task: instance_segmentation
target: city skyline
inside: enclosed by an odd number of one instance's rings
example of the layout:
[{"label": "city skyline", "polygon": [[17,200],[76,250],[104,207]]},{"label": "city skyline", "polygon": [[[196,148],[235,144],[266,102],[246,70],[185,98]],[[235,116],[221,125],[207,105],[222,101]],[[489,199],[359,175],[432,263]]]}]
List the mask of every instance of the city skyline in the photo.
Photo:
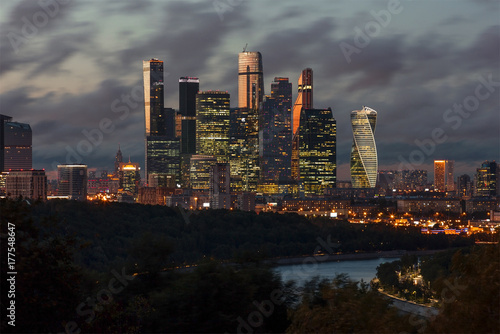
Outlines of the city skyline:
[{"label": "city skyline", "polygon": [[[33,169],[46,169],[50,178],[54,178],[54,165],[67,163],[68,148],[77,153],[79,144],[90,136],[95,140],[80,161],[68,161],[87,164],[90,169],[111,169],[118,144],[135,162],[144,157],[144,108],[140,70],[141,61],[155,57],[165,61],[165,107],[178,108],[178,79],[187,75],[201,78],[200,90],[227,90],[232,96],[231,107],[237,107],[237,57],[248,42],[248,50],[262,53],[265,93],[269,94],[270,84],[274,77],[289,77],[296,98],[296,80],[302,69],[309,67],[315,71],[315,108],[331,107],[337,123],[337,152],[338,180],[349,180],[349,155],[352,142],[349,113],[361,105],[368,105],[380,112],[375,137],[379,159],[379,169],[397,169],[404,160],[403,168],[426,169],[432,173],[433,160],[455,160],[455,175],[473,174],[483,160],[500,160],[499,121],[499,3],[494,1],[414,2],[402,1],[396,9],[388,7],[387,1],[369,1],[360,3],[319,1],[307,6],[295,0],[282,5],[259,2],[236,2],[224,11],[209,2],[152,1],[143,3],[62,3],[51,9],[54,15],[32,32],[25,27],[39,12],[46,13],[37,2],[1,3],[1,22],[0,97],[2,113],[13,117],[14,121],[31,124],[33,132]],[[187,15],[198,18],[188,26],[179,20]],[[141,22],[152,22],[142,29]],[[216,33],[203,33],[214,28]],[[93,134],[101,130],[102,137]],[[295,27],[299,19],[302,27]],[[465,105],[461,110],[454,105]]]}]

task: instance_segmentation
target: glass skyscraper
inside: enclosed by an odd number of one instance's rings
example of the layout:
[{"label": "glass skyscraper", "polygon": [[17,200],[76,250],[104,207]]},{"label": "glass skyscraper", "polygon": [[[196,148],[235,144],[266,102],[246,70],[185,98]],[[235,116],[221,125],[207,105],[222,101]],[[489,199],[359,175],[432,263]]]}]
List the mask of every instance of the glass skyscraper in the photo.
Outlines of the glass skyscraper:
[{"label": "glass skyscraper", "polygon": [[262,56],[260,52],[252,52],[244,51],[239,53],[238,66],[238,107],[242,108],[259,109],[260,103],[263,101],[264,93]]},{"label": "glass skyscraper", "polygon": [[0,146],[0,171],[19,170],[28,170],[32,169],[32,131],[30,125],[24,123],[12,122],[12,118],[4,115],[0,115]]},{"label": "glass skyscraper", "polygon": [[58,165],[58,196],[67,196],[71,199],[78,200],[86,200],[87,194],[87,165]]},{"label": "glass skyscraper", "polygon": [[261,113],[259,123],[259,141],[261,180],[267,182],[290,181],[291,175],[291,137],[292,139],[291,124],[292,92],[292,85],[287,78],[276,77],[271,85],[271,96],[266,96]]},{"label": "glass skyscraper", "polygon": [[351,152],[350,169],[352,185],[353,188],[373,188],[376,186],[378,165],[377,151],[374,137],[374,133],[376,125],[377,112],[369,107],[362,107],[364,109],[351,112],[351,122],[353,133],[353,142]]},{"label": "glass skyscraper", "polygon": [[165,120],[163,115],[164,111],[164,93],[163,70],[163,61],[154,58],[147,61],[143,61],[144,97],[145,109],[145,132],[146,136],[164,136],[166,133],[166,127]]},{"label": "glass skyscraper", "polygon": [[196,96],[199,90],[199,84],[200,82],[198,78],[190,77],[181,77],[179,80],[179,111],[182,117],[181,154],[196,154]]},{"label": "glass skyscraper", "polygon": [[292,118],[293,116],[292,125],[292,146],[291,169],[292,179],[298,181],[300,177],[299,172],[299,139],[298,132],[302,110],[307,109],[313,109],[313,71],[309,68],[305,68],[302,72],[298,80],[298,95],[293,107]]},{"label": "glass skyscraper", "polygon": [[229,140],[230,106],[230,94],[224,91],[204,91],[198,93],[196,97],[196,153],[200,155],[212,155],[216,157],[219,162],[227,162],[229,159]]},{"label": "glass skyscraper", "polygon": [[336,121],[332,115],[332,111],[329,107],[328,109],[303,109],[301,114],[300,125],[298,129],[299,145],[299,155],[300,183],[305,195],[323,195],[326,188],[334,188],[336,184]]}]

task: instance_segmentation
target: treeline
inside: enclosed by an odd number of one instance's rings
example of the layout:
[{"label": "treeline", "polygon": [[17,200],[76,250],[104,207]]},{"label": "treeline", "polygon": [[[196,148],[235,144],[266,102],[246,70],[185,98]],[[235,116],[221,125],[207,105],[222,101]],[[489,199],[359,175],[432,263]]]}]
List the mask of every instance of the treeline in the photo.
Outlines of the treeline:
[{"label": "treeline", "polygon": [[[411,227],[397,228],[381,224],[350,224],[344,221],[336,221],[325,218],[310,219],[294,214],[260,213],[224,210],[207,210],[194,212],[182,211],[178,208],[120,203],[99,203],[54,200],[33,205],[32,214],[35,221],[40,221],[49,217],[54,217],[62,222],[63,232],[73,236],[86,246],[77,255],[78,261],[84,265],[97,270],[107,270],[110,266],[123,264],[130,260],[130,248],[150,234],[161,237],[174,248],[167,265],[173,266],[195,263],[205,258],[211,258],[219,260],[247,260],[250,255],[259,258],[292,257],[312,254],[319,244],[318,237],[335,243],[335,252],[376,251],[402,249],[408,250],[427,249],[440,249],[467,245],[473,243],[471,239],[464,237],[441,235],[422,235],[419,229]],[[322,251],[326,253],[332,250],[327,250],[323,247]]]},{"label": "treeline", "polygon": [[[316,244],[316,237],[332,232],[332,240],[350,240],[363,234],[400,233],[380,227],[381,231],[361,225],[350,230],[348,225],[330,225],[327,220],[308,221],[298,216],[291,215],[291,227],[286,226],[286,220],[276,222],[271,218],[287,217],[278,215],[258,215],[240,212],[209,211],[196,215],[187,224],[183,219],[183,214],[167,208],[114,204],[107,206],[69,202],[40,203],[31,205],[23,201],[0,200],[1,254],[6,252],[9,222],[16,225],[16,250],[15,327],[8,325],[9,318],[2,318],[1,332],[104,333],[217,333],[221,332],[268,333],[340,332],[345,333],[390,333],[403,331],[416,333],[419,329],[411,319],[398,315],[383,297],[363,284],[358,284],[341,275],[329,280],[311,280],[302,291],[296,287],[294,282],[283,282],[277,273],[250,256],[240,253],[240,259],[250,258],[255,262],[229,265],[204,257],[193,270],[162,270],[170,263],[178,245],[168,231],[171,227],[177,234],[181,228],[200,237],[204,232],[213,235],[215,227],[225,236],[234,233],[223,228],[243,231],[236,225],[243,224],[249,229],[273,231],[273,224],[304,244]],[[81,254],[99,246],[107,257],[102,264],[107,269],[97,270],[87,263],[92,259]],[[123,242],[122,264],[117,261],[119,252],[113,253],[112,246],[105,244],[113,241],[112,233]],[[460,281],[482,275],[459,267]],[[7,293],[1,293],[1,307],[5,310],[9,304]],[[1,256],[1,272],[7,272],[7,257]],[[487,275],[480,279],[472,279],[471,284],[485,284]],[[9,283],[2,278],[1,291],[8,291]],[[294,228],[308,235],[312,240],[291,232]],[[95,236],[90,246],[84,243],[86,235]],[[257,240],[266,236],[248,236],[250,245]],[[490,274],[499,268],[497,263],[487,267]],[[476,261],[485,266],[484,260],[470,258],[465,264]],[[124,217],[135,218],[135,224],[130,224]],[[287,236],[276,236],[277,241],[287,240]],[[233,219],[231,225],[226,225],[225,218]],[[178,226],[168,226],[170,221],[177,221]],[[438,332],[446,332],[446,328],[433,328]],[[75,226],[80,226],[82,234],[77,234]],[[474,303],[479,313],[481,304]],[[486,311],[491,316],[497,309]],[[479,270],[483,267],[474,267],[470,270]]]}]

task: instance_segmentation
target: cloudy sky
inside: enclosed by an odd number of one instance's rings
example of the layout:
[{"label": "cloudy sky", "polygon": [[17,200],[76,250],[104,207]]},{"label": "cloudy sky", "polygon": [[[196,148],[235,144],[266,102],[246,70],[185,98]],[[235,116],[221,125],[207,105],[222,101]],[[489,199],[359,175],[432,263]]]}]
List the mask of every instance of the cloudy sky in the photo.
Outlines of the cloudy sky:
[{"label": "cloudy sky", "polygon": [[349,113],[366,105],[378,111],[376,138],[380,169],[401,168],[428,169],[431,177],[433,159],[456,160],[456,175],[464,173],[472,174],[483,160],[500,160],[500,3],[496,0],[420,0],[334,1],[328,0],[306,1],[223,0],[177,1],[126,1],[28,0],[0,2],[0,112],[33,126],[33,168],[44,168],[51,173],[57,163],[84,162],[91,168],[111,170],[118,144],[125,156],[144,165],[144,109],[142,105],[142,61],[155,57],[165,61],[166,107],[178,108],[178,78],[182,76],[199,76],[201,90],[217,89],[230,91],[233,108],[237,102],[237,57],[248,42],[248,50],[262,52],[266,93],[270,92],[270,84],[275,76],[290,77],[295,93],[297,80],[302,69],[310,66],[314,72],[314,107],[332,107],[337,123],[337,159],[339,180],[349,180],[348,168],[352,133],[349,120]]}]

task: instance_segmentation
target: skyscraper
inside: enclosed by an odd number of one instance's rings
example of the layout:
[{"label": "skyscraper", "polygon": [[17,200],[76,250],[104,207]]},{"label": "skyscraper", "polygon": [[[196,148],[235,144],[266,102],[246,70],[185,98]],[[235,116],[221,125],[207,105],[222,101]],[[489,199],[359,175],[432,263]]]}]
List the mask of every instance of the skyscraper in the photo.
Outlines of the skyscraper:
[{"label": "skyscraper", "polygon": [[192,77],[181,77],[179,80],[179,109],[182,119],[182,123],[181,154],[196,154],[196,95],[199,90],[199,79]]},{"label": "skyscraper", "polygon": [[303,109],[313,109],[313,71],[309,68],[305,68],[302,72],[298,80],[298,95],[293,107],[292,116],[293,117],[292,124],[292,146],[291,169],[292,179],[298,181],[300,177],[299,172],[299,141],[298,130],[300,122],[301,113]]},{"label": "skyscraper", "polygon": [[196,153],[200,155],[212,155],[216,157],[219,162],[229,161],[229,133],[230,111],[230,94],[224,91],[204,91],[198,93],[196,97]]},{"label": "skyscraper", "polygon": [[276,77],[271,85],[271,95],[265,98],[259,121],[259,142],[261,177],[262,181],[267,182],[290,181],[291,176],[291,137],[292,139],[291,124],[292,85],[287,78]]},{"label": "skyscraper", "polygon": [[454,161],[446,160],[434,160],[434,189],[438,191],[455,191],[454,180]]},{"label": "skyscraper", "polygon": [[71,199],[80,200],[86,200],[87,194],[87,165],[58,165],[58,195],[63,196],[67,196]]},{"label": "skyscraper", "polygon": [[12,122],[12,118],[4,115],[0,115],[0,124],[1,128],[0,135],[0,171],[19,170],[28,170],[32,168],[32,131],[30,125],[24,123]]},{"label": "skyscraper", "polygon": [[144,92],[145,114],[145,132],[146,136],[164,136],[166,133],[166,126],[164,116],[164,93],[163,70],[163,61],[154,58],[147,61],[143,61]]},{"label": "skyscraper", "polygon": [[499,172],[499,167],[495,161],[486,161],[481,164],[481,167],[476,169],[475,184],[474,195],[482,197],[496,196],[498,193],[499,182],[498,181]]},{"label": "skyscraper", "polygon": [[[146,155],[145,164],[145,176],[148,184],[163,187],[175,187],[180,178],[180,139],[173,137],[175,133],[173,126],[175,118],[171,109],[164,109],[164,100],[163,61],[154,58],[143,62],[144,92],[145,114],[145,151]],[[167,121],[166,112],[167,110],[171,119]],[[170,130],[167,134],[167,123],[170,123]]]},{"label": "skyscraper", "polygon": [[119,166],[119,170],[120,186],[124,191],[127,191],[137,196],[140,183],[140,170],[139,163],[132,163],[129,158],[129,162],[121,162]]},{"label": "skyscraper", "polygon": [[336,121],[332,115],[332,111],[329,107],[328,109],[303,109],[301,114],[300,123],[298,130],[299,142],[299,156],[300,182],[305,195],[323,195],[326,188],[333,188],[336,184]]},{"label": "skyscraper", "polygon": [[6,195],[15,198],[21,196],[24,198],[28,198],[36,200],[47,200],[47,178],[44,170],[25,170],[19,171],[11,171],[6,177]]},{"label": "skyscraper", "polygon": [[263,100],[264,92],[262,57],[260,52],[254,52],[244,51],[239,53],[238,66],[238,107],[240,108],[259,109],[260,104]]},{"label": "skyscraper", "polygon": [[114,175],[117,176],[119,175],[119,171],[120,163],[124,162],[123,161],[123,158],[121,150],[119,145],[119,147],[115,157],[114,168]]},{"label": "skyscraper", "polygon": [[350,170],[352,185],[353,188],[373,188],[376,186],[378,163],[377,151],[374,136],[376,124],[377,112],[369,107],[363,107],[363,110],[351,111],[351,122],[353,133],[353,142],[351,152]]}]

